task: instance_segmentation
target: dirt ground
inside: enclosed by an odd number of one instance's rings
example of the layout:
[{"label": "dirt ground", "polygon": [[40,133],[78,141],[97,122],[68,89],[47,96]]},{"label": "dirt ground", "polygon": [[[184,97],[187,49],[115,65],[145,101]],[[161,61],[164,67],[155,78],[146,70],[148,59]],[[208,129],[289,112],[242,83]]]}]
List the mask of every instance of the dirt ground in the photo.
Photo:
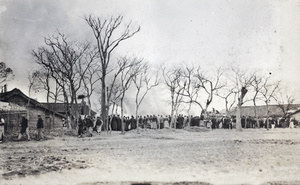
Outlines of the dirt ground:
[{"label": "dirt ground", "polygon": [[8,141],[0,144],[1,152],[0,184],[78,184],[82,185],[111,184],[179,184],[300,184],[300,129],[277,129],[268,131],[264,129],[246,129],[241,132],[221,129],[211,130],[192,128],[187,130],[164,129],[160,130],[142,130],[138,135],[135,130],[122,135],[118,132],[114,132],[110,135],[105,133],[95,134],[91,137],[78,138],[70,134],[63,134],[59,136],[48,135],[48,139],[41,141]]}]

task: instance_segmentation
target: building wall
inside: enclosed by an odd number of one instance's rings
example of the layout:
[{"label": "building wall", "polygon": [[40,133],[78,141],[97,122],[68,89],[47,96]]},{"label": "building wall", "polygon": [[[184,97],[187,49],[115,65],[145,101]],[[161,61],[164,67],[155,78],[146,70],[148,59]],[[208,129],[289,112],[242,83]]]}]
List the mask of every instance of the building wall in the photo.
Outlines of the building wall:
[{"label": "building wall", "polygon": [[[37,119],[38,121],[38,115],[41,115],[41,117],[44,121],[45,119],[45,111],[39,108],[29,107],[27,107],[28,113],[27,117],[28,121],[28,125],[30,129],[36,129]],[[44,127],[47,128],[49,127],[46,125],[45,124],[45,120],[44,122]]]},{"label": "building wall", "polygon": [[[19,126],[21,121],[22,116],[24,116],[28,119],[28,123],[30,130],[35,130],[38,118],[38,115],[42,115],[41,116],[44,121],[44,129],[62,128],[62,115],[53,115],[53,112],[48,109],[44,107],[38,102],[34,100],[29,98],[25,95],[19,90],[18,89],[14,89],[13,91],[9,93],[10,92],[3,93],[2,100],[1,98],[2,101],[11,103],[16,104],[23,108],[23,112],[22,113],[14,112],[8,112],[6,113],[6,117],[7,123],[6,130],[8,129],[13,132],[21,130]],[[0,114],[1,116],[1,111]]]},{"label": "building wall", "polygon": [[291,117],[294,118],[298,121],[300,121],[300,112],[297,113],[292,115]]},{"label": "building wall", "polygon": [[52,112],[50,118],[51,118],[51,122],[54,118],[54,122],[52,122],[52,129],[53,128],[62,128],[62,117],[55,115],[53,116]]},{"label": "building wall", "polygon": [[[53,113],[45,110],[41,108],[31,107],[29,109],[29,118],[30,126],[33,126],[31,127],[36,128],[36,124],[38,119],[38,115],[40,115],[44,122],[44,127],[45,129],[62,128],[62,119],[61,117],[57,115],[53,115]],[[54,123],[53,121],[54,119]]]},{"label": "building wall", "polygon": [[[45,129],[62,128],[62,118],[59,116],[55,116],[47,114],[42,108],[26,107],[28,111],[24,111],[12,112],[13,111],[7,112],[0,112],[0,115],[4,118],[6,122],[6,126],[5,130],[14,131],[19,131],[20,129],[19,125],[21,124],[21,120],[22,116],[25,116],[28,120],[28,125],[30,129],[31,130],[35,130],[38,118],[38,115],[40,115],[44,122],[44,127]],[[53,121],[54,118],[54,123]]]},{"label": "building wall", "polygon": [[22,116],[27,116],[27,111],[25,110],[20,111],[16,110],[10,110],[8,111],[0,111],[0,114],[2,118],[4,118],[6,124],[5,125],[5,131],[14,132],[18,132],[20,129],[19,124],[20,126]]},{"label": "building wall", "polygon": [[[280,117],[284,115],[283,111],[281,109],[278,105],[269,105],[269,117]],[[244,116],[249,117],[247,116],[255,117],[254,110],[254,106],[243,106],[241,110],[241,115]],[[257,114],[259,118],[266,118],[267,114],[267,109],[265,105],[261,106],[263,105],[255,107],[257,108]],[[299,107],[300,109],[300,104],[291,104],[289,110],[297,110]],[[236,110],[233,110],[231,113],[231,115],[235,115],[236,114]]]}]

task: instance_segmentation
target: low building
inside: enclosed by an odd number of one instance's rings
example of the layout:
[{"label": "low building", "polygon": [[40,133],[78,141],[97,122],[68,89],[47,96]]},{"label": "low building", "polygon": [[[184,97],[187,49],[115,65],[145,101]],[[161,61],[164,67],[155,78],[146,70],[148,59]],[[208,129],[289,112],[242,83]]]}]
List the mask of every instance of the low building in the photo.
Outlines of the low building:
[{"label": "low building", "polygon": [[[269,105],[268,108],[269,113],[267,113],[267,106],[265,105],[256,106],[256,112],[258,117],[261,118],[266,118],[268,115],[268,117],[279,118],[284,116],[284,111],[281,109],[284,108],[287,113],[291,111],[292,110],[297,110],[300,108],[300,104],[290,104],[288,105],[283,105],[283,107],[281,108],[279,105]],[[241,116],[250,117],[256,118],[255,117],[255,107],[253,106],[242,106],[241,111]],[[236,115],[236,109],[235,109],[229,114],[233,115]],[[287,114],[287,116],[289,115],[291,114]]]},{"label": "low building", "polygon": [[[66,117],[71,115],[69,111],[68,113],[68,108],[66,103],[46,103],[44,102],[40,104],[44,105],[43,106],[55,111],[57,113],[62,114],[60,115],[65,115]],[[80,103],[79,103],[74,107],[75,111],[77,111],[78,115],[89,115],[95,118],[96,112],[90,109],[88,105]]]},{"label": "low building", "polygon": [[25,107],[19,106],[15,104],[11,103],[5,102],[0,101],[0,117],[5,119],[5,123],[11,123],[9,124],[5,124],[4,128],[6,132],[7,131],[11,131],[11,132],[15,131],[19,131],[19,125],[21,121],[22,116],[27,116],[27,111]]},{"label": "low building", "polygon": [[[70,111],[71,109],[72,108],[67,106],[69,105],[65,103],[41,103],[43,106],[55,111],[55,113],[57,113],[65,116],[66,118],[66,120],[64,120],[64,123],[68,128],[75,127],[74,123],[74,119],[75,119],[72,115]],[[73,105],[74,112],[75,111],[76,111],[75,115],[82,115],[95,117],[96,116],[96,112],[90,109],[90,107],[83,102],[84,103],[80,103]]]},{"label": "low building", "polygon": [[7,128],[14,130],[18,127],[21,116],[26,116],[28,120],[29,128],[36,128],[36,124],[38,119],[38,115],[40,115],[44,121],[44,129],[61,128],[62,126],[62,120],[66,118],[64,115],[57,113],[50,109],[46,107],[38,101],[28,97],[19,89],[16,88],[12,90],[0,93],[0,101],[8,103],[12,107],[19,107],[21,110],[14,110],[13,108],[5,110],[1,110],[0,114],[6,119]]},{"label": "low building", "polygon": [[296,120],[299,121],[300,121],[300,107],[296,110],[291,110],[290,112],[290,116],[291,118]]}]

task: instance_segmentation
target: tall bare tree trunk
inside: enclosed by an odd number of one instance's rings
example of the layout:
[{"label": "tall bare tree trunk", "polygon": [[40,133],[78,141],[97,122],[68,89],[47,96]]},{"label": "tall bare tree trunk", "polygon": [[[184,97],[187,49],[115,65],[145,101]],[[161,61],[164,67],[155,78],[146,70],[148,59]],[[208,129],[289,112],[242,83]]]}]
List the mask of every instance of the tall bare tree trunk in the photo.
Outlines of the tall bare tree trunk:
[{"label": "tall bare tree trunk", "polygon": [[172,102],[172,106],[170,107],[172,107],[171,112],[170,127],[171,129],[173,126],[173,124],[174,120],[173,122],[174,112],[174,102]]},{"label": "tall bare tree trunk", "polygon": [[267,124],[266,127],[267,125],[267,130],[269,130],[269,107],[268,103],[266,103],[267,111]]},{"label": "tall bare tree trunk", "polygon": [[190,128],[191,118],[190,112],[191,106],[191,102],[189,103],[188,114],[188,119],[187,124],[188,128]]},{"label": "tall bare tree trunk", "polygon": [[137,133],[139,134],[140,133],[139,130],[139,125],[138,112],[138,105],[136,108],[136,114],[135,112],[136,118],[136,125]]},{"label": "tall bare tree trunk", "polygon": [[254,111],[256,122],[257,127],[259,128],[260,127],[259,124],[259,120],[257,112],[257,108],[256,103],[257,102],[253,101],[254,105]]},{"label": "tall bare tree trunk", "polygon": [[124,113],[123,105],[123,101],[124,97],[122,97],[121,100],[121,126],[122,134],[125,134],[125,127],[124,120],[124,116],[122,115],[124,115],[123,111]]},{"label": "tall bare tree trunk", "polygon": [[104,123],[105,123],[105,128],[107,132],[108,130],[108,124],[107,113],[106,96],[106,84],[105,79],[106,81],[105,75],[106,73],[105,68],[103,72],[102,70],[101,86],[101,117]]},{"label": "tall bare tree trunk", "polygon": [[236,119],[236,131],[242,131],[241,118],[241,103],[239,99],[237,106]]}]

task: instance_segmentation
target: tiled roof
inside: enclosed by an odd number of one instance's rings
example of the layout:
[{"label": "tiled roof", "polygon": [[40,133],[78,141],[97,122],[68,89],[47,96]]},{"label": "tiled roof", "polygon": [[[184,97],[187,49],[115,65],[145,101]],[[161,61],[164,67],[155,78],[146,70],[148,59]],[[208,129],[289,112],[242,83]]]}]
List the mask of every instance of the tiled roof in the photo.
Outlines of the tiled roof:
[{"label": "tiled roof", "polygon": [[[66,113],[67,111],[67,104],[65,103],[41,103],[43,106],[56,111],[57,112],[62,113]],[[81,103],[76,104],[78,105],[74,104],[74,106],[76,110],[76,111],[80,112],[81,110]],[[86,109],[84,110],[88,111],[88,105],[85,105]],[[96,114],[96,112],[92,110],[91,111],[92,114]],[[88,112],[85,113],[88,114]]]},{"label": "tiled roof", "polygon": [[[269,112],[269,116],[281,117],[284,114],[282,110],[279,106],[280,105],[270,105],[268,106]],[[250,116],[254,117],[255,115],[254,110],[254,106],[243,106],[241,110],[241,115],[244,116]],[[266,117],[267,115],[267,107],[266,105],[262,105],[260,106],[256,106],[257,112],[258,117]],[[300,106],[300,104],[292,104],[288,105],[290,106],[289,110],[299,110]],[[232,115],[235,115],[236,111],[236,109],[231,112]],[[283,106],[287,109],[287,105],[288,106],[287,104]]]},{"label": "tiled roof", "polygon": [[27,96],[20,90],[16,88],[13,89],[13,90],[2,93],[0,93],[0,101],[7,102],[9,98],[14,96],[17,95],[18,95],[23,98],[27,100],[30,100],[30,104],[31,103],[37,106],[41,104],[36,100],[31,98],[30,98]]},{"label": "tiled roof", "polygon": [[[9,102],[11,97],[18,96],[22,98],[26,101],[28,101],[29,99],[30,104],[36,107],[38,107],[45,110],[52,112],[54,112],[53,109],[51,109],[42,105],[43,104],[34,99],[30,98],[27,96],[20,90],[16,88],[13,89],[13,90],[2,93],[0,93],[0,101],[11,103],[12,102]],[[55,114],[61,117],[65,117],[66,116],[59,114]],[[16,103],[18,102],[14,102],[12,103]]]}]

